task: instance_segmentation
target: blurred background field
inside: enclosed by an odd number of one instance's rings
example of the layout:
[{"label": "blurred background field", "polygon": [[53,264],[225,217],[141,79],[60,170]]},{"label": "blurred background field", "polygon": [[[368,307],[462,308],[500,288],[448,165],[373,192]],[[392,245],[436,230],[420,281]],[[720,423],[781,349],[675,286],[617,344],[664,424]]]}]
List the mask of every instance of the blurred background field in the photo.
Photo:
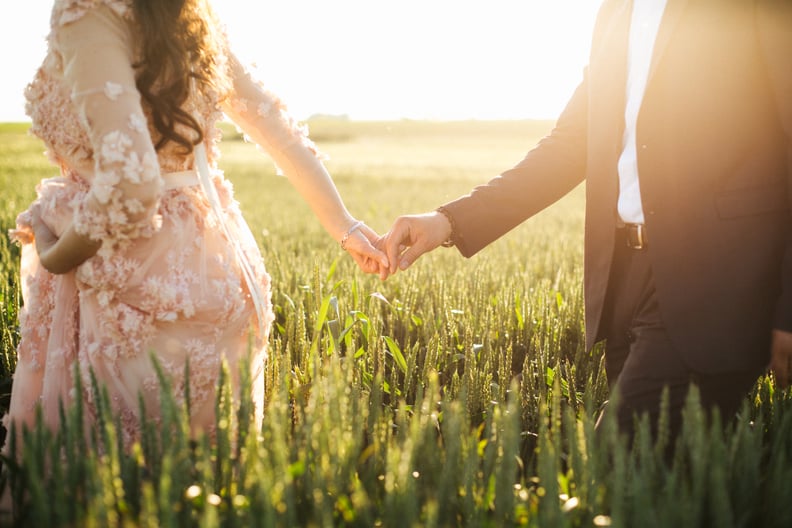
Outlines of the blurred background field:
[{"label": "blurred background field", "polygon": [[[636,449],[627,450],[607,423],[598,437],[593,428],[598,410],[608,397],[600,347],[588,354],[583,347],[582,259],[584,195],[582,187],[467,260],[453,250],[439,249],[385,282],[359,272],[268,159],[225,124],[221,165],[260,244],[272,280],[276,318],[267,370],[268,404],[263,431],[248,431],[244,402],[219,401],[223,423],[218,442],[189,440],[180,409],[150,434],[148,443],[130,456],[115,446],[110,413],[87,444],[35,431],[28,436],[25,465],[5,473],[29,525],[176,526],[790,526],[792,517],[785,506],[792,497],[792,423],[788,394],[776,391],[771,378],[760,379],[734,427],[709,426],[691,405],[688,423],[673,461],[665,460],[662,436],[658,446],[640,435]],[[553,125],[548,121],[357,122],[327,117],[309,121],[310,130],[351,213],[382,234],[399,214],[427,212],[514,165]],[[33,195],[36,182],[55,173],[37,140],[26,135],[26,125],[0,124],[0,262],[3,344],[0,369],[5,408],[17,341],[18,251],[5,234]],[[77,414],[64,413],[64,430],[74,430]],[[54,475],[43,469],[53,464],[61,470]],[[84,456],[62,456],[72,450]]]}]

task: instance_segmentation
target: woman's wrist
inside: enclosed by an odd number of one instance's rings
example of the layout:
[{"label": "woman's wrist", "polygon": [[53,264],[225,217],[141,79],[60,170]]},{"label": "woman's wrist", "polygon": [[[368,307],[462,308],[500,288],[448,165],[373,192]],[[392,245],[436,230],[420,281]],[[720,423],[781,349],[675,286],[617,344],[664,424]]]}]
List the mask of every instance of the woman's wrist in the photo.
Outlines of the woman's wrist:
[{"label": "woman's wrist", "polygon": [[353,220],[353,222],[342,235],[340,241],[340,245],[342,249],[346,251],[346,245],[350,237],[357,230],[364,226],[366,224],[362,221],[358,220]]}]

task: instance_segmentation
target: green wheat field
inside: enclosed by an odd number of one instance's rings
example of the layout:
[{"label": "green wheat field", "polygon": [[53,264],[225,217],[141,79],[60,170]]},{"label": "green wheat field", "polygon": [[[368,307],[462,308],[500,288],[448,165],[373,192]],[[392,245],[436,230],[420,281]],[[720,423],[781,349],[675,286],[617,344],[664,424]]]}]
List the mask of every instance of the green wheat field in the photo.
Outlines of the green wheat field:
[{"label": "green wheat field", "polygon": [[[412,268],[385,281],[362,274],[323,230],[285,178],[277,176],[271,161],[226,126],[222,164],[261,247],[274,285],[275,324],[270,343],[265,420],[260,432],[250,425],[250,401],[234,401],[225,382],[218,390],[218,439],[189,438],[185,412],[170,400],[167,380],[162,380],[162,424],[143,423],[143,441],[128,454],[119,448],[114,415],[105,407],[89,438],[80,435],[82,408],[62,409],[62,428],[56,433],[37,428],[24,434],[24,459],[18,464],[5,460],[1,486],[15,499],[15,518],[0,515],[0,524],[24,526],[121,527],[384,526],[555,527],[792,527],[792,399],[768,377],[759,380],[734,423],[705,423],[693,395],[672,461],[666,459],[667,434],[652,442],[645,422],[630,450],[608,422],[595,435],[594,424],[608,393],[601,348],[587,354],[583,340],[582,249],[584,194],[582,187],[470,259],[442,248],[420,259]],[[550,122],[352,122],[330,119],[311,121],[311,131],[351,212],[382,233],[399,214],[426,212],[515,164],[552,127]],[[0,124],[0,303],[3,339],[0,354],[0,410],[7,408],[18,337],[18,251],[5,234],[34,195],[37,181],[56,174],[25,124]]]}]

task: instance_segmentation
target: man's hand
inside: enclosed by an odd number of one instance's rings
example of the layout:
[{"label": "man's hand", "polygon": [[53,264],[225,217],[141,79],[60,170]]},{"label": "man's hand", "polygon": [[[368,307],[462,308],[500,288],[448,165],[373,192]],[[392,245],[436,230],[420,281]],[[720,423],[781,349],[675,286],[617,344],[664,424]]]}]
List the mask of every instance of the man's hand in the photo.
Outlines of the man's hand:
[{"label": "man's hand", "polygon": [[451,236],[452,227],[447,217],[437,211],[424,214],[402,216],[396,219],[391,229],[385,236],[385,249],[390,267],[390,274],[396,273],[397,269],[405,270],[423,254],[434,249],[439,246]]},{"label": "man's hand", "polygon": [[782,388],[788,387],[790,382],[790,376],[792,376],[792,332],[788,332],[779,330],[773,330],[771,345],[771,360],[770,367],[774,374],[778,384]]}]

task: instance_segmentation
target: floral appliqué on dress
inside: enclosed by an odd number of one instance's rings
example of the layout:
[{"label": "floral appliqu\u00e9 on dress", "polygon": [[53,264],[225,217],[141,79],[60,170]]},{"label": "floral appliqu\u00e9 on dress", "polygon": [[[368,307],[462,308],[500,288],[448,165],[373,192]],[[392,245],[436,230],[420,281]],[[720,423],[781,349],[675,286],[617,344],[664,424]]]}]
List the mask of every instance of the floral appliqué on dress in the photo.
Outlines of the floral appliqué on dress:
[{"label": "floral appliqu\u00e9 on dress", "polygon": [[[253,80],[232,56],[216,58],[228,67],[229,82],[219,79],[215,86],[228,86],[228,93],[209,89],[193,92],[183,106],[202,127],[215,189],[222,205],[218,218],[199,185],[172,177],[195,169],[193,156],[172,143],[153,149],[160,137],[135,87],[135,61],[138,49],[130,0],[56,0],[52,14],[48,54],[25,93],[32,132],[43,140],[61,175],[40,182],[35,203],[18,217],[13,236],[23,245],[21,337],[8,421],[33,425],[36,405],[41,405],[46,425],[58,428],[59,403],[82,399],[89,417],[94,414],[91,374],[107,389],[111,404],[121,418],[122,436],[127,445],[139,436],[139,397],[144,401],[148,418],[158,420],[160,390],[152,355],[171,379],[176,399],[183,398],[185,364],[189,364],[192,426],[196,432],[214,430],[214,393],[223,361],[233,372],[246,364],[254,381],[250,395],[259,423],[262,418],[264,389],[262,372],[272,314],[269,277],[259,250],[242,217],[231,186],[216,166],[220,133],[216,125],[226,111],[285,170],[315,170],[316,150],[304,127],[290,116],[280,99]],[[30,222],[35,210],[57,236],[73,225],[76,231],[102,243],[98,253],[71,272],[53,276],[39,265]],[[240,266],[240,256],[229,238],[236,236],[266,302],[264,324],[259,327],[251,296]],[[83,378],[84,393],[74,394],[74,372]],[[98,62],[84,67],[97,48],[103,51]]]}]

